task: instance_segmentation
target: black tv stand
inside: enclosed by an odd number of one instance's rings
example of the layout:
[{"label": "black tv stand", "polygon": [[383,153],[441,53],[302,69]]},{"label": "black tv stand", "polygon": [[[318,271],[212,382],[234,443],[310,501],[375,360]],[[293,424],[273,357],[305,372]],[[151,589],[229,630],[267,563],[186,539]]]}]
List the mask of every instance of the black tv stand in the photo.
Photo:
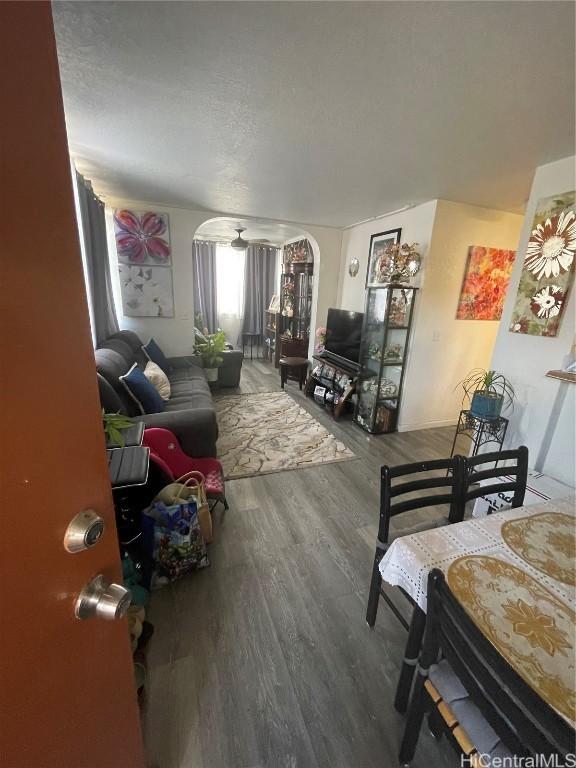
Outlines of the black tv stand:
[{"label": "black tv stand", "polygon": [[[337,362],[327,355],[322,353],[313,355],[313,359],[316,363],[309,375],[306,383],[305,394],[310,397],[314,397],[314,391],[317,385],[326,388],[337,401],[333,408],[333,418],[339,419],[351,397],[355,393],[358,371],[353,365]],[[324,375],[323,370],[316,372],[320,366],[329,368],[333,371],[331,375]]]},{"label": "black tv stand", "polygon": [[324,352],[313,356],[313,359],[332,366],[343,372],[349,373],[353,377],[357,377],[359,370],[359,366],[351,362],[345,361],[337,357],[333,357],[330,353]]}]

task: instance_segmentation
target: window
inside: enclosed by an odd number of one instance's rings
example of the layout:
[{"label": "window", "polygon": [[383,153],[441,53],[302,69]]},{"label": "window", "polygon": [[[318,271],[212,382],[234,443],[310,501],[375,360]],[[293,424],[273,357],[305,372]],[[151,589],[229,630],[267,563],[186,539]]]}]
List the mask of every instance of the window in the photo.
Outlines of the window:
[{"label": "window", "polygon": [[216,248],[216,269],[217,303],[218,324],[224,331],[228,340],[235,345],[240,335],[242,322],[244,290],[245,251],[236,250],[225,244],[218,244]]}]

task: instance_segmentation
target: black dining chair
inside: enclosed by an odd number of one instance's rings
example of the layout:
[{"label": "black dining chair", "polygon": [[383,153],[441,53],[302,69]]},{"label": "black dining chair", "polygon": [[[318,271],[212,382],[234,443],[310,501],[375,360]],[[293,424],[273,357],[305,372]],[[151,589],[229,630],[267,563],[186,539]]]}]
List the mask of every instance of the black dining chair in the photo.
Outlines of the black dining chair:
[{"label": "black dining chair", "polygon": [[[401,678],[398,686],[394,703],[397,711],[405,712],[424,629],[425,614],[404,591],[398,590],[414,606],[410,625],[393,601],[382,588],[382,581],[379,569],[380,561],[393,541],[398,537],[461,521],[464,514],[464,458],[457,455],[453,457],[392,467],[385,466],[381,467],[381,490],[379,523],[366,616],[367,623],[373,629],[381,595],[396,617],[408,632],[408,636],[405,654],[402,664]],[[429,520],[390,534],[390,522],[392,518],[412,511],[437,506],[448,507],[447,513],[440,518]]]},{"label": "black dining chair", "polygon": [[[379,523],[366,616],[366,621],[370,627],[374,627],[380,598],[382,596],[404,627],[408,630],[408,624],[393,602],[383,590],[379,567],[380,561],[394,540],[398,537],[461,521],[464,513],[463,493],[464,489],[464,458],[457,455],[452,458],[413,463],[391,467],[384,465],[381,469],[381,486]],[[431,520],[390,533],[390,521],[399,515],[433,506],[448,506],[448,513],[439,519]]]},{"label": "black dining chair", "polygon": [[[400,765],[408,765],[414,756],[424,715],[428,712],[432,733],[438,737],[445,732],[457,749],[468,758],[468,765],[488,765],[479,756],[489,754],[502,758],[506,756],[558,756],[557,762],[541,763],[549,765],[565,765],[565,756],[574,751],[575,730],[535,692],[516,672],[475,624],[452,593],[439,569],[432,569],[428,578],[426,626],[419,667],[410,703],[399,755]],[[458,700],[458,708],[447,701]]]},{"label": "black dining chair", "polygon": [[[511,507],[515,508],[523,505],[526,490],[528,469],[528,449],[525,445],[518,448],[464,457],[465,504],[482,496],[505,494],[505,498],[511,497]],[[485,469],[486,464],[494,465]]]}]

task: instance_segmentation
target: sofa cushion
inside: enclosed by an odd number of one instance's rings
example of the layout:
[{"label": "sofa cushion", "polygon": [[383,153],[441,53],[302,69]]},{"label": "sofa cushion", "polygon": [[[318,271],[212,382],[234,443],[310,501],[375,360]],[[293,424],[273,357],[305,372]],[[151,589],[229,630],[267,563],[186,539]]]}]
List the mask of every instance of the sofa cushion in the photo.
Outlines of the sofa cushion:
[{"label": "sofa cushion", "polygon": [[132,351],[133,357],[134,359],[143,370],[148,359],[142,350],[142,342],[139,336],[134,331],[126,330],[121,330],[111,336],[107,341],[114,340],[120,340],[129,346]]},{"label": "sofa cushion", "polygon": [[134,363],[131,369],[124,375],[119,377],[122,383],[135,402],[144,414],[158,413],[164,410],[164,403],[157,390],[141,369]]},{"label": "sofa cushion", "polygon": [[165,405],[165,411],[185,410],[191,408],[214,408],[212,398],[209,386],[202,370],[194,366],[189,366],[188,368],[178,370],[171,373],[169,377],[171,389],[171,396],[169,401]]},{"label": "sofa cushion", "polygon": [[192,392],[188,394],[174,397],[164,403],[164,410],[167,412],[182,411],[200,409],[210,409],[214,410],[213,402],[208,394],[201,392]]},{"label": "sofa cushion", "polygon": [[147,344],[142,346],[142,349],[148,359],[155,363],[167,374],[171,372],[171,367],[163,352],[152,337]]},{"label": "sofa cushion", "polygon": [[124,415],[128,414],[122,402],[112,387],[104,377],[99,373],[97,373],[97,377],[101,407],[103,408],[106,413],[121,413]]},{"label": "sofa cushion", "polygon": [[[115,382],[119,376],[124,375],[131,368],[133,363],[128,364],[122,355],[111,349],[102,348],[95,350],[95,357],[97,370],[114,386]],[[119,387],[113,387],[117,390]]]},{"label": "sofa cushion", "polygon": [[151,361],[148,361],[144,369],[144,374],[156,389],[161,398],[165,401],[169,400],[171,395],[171,386],[168,378],[159,366]]},{"label": "sofa cushion", "polygon": [[126,342],[121,339],[115,338],[108,339],[99,346],[99,349],[108,349],[118,353],[122,356],[128,369],[136,362],[138,362],[130,346]]},{"label": "sofa cushion", "polygon": [[189,365],[187,366],[173,369],[168,376],[171,386],[172,387],[176,387],[179,385],[184,385],[188,382],[200,381],[207,385],[206,377],[203,369],[194,365]]},{"label": "sofa cushion", "polygon": [[102,348],[95,351],[95,359],[97,372],[108,382],[113,389],[122,404],[123,409],[127,415],[132,416],[141,414],[140,410],[129,395],[119,379],[119,377],[127,373],[131,366],[127,364],[123,356],[114,350]]}]

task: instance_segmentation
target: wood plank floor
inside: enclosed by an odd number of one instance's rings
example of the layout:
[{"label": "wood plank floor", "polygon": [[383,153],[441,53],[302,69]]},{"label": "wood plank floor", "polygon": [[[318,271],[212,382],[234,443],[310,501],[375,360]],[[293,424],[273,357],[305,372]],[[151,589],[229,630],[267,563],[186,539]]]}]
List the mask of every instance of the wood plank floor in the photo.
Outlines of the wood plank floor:
[{"label": "wood plank floor", "polygon": [[[215,543],[210,547],[211,567],[152,594],[150,618],[157,629],[150,648],[145,736],[150,764],[163,768],[378,768],[395,764],[404,721],[391,704],[407,635],[383,602],[380,606],[376,629],[369,631],[364,616],[378,516],[380,466],[449,455],[453,432],[452,427],[372,437],[347,420],[338,422],[301,394],[292,381],[285,389],[357,455],[355,460],[227,482],[228,512],[215,512]],[[279,390],[279,372],[261,360],[244,361],[241,387],[226,394]],[[445,742],[435,742],[424,727],[413,767],[439,768],[460,764]]]}]

